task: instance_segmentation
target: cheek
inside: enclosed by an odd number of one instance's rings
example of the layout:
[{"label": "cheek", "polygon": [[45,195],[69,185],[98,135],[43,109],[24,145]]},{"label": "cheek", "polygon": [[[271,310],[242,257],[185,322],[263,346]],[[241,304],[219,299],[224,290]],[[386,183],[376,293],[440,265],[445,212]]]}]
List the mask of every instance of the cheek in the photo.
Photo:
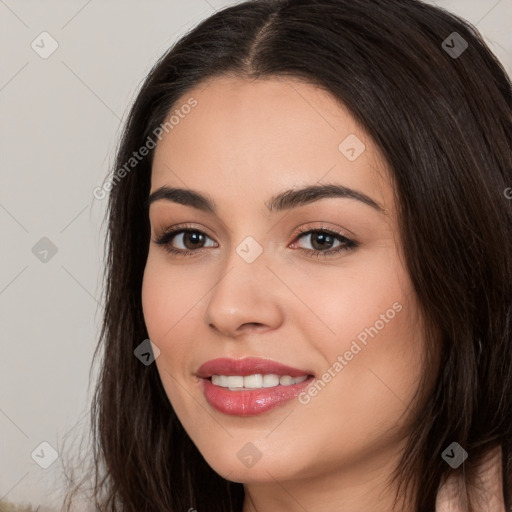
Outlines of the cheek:
[{"label": "cheek", "polygon": [[175,334],[183,325],[182,320],[186,317],[189,322],[190,316],[195,314],[194,304],[198,302],[202,295],[199,284],[194,288],[194,282],[181,267],[171,270],[160,255],[151,255],[151,249],[144,272],[141,296],[144,320],[150,337],[157,345],[173,338]]},{"label": "cheek", "polygon": [[182,343],[178,340],[186,339],[181,330],[191,320],[189,316],[194,315],[195,308],[191,308],[201,295],[183,282],[183,272],[180,268],[172,273],[169,268],[158,256],[153,258],[150,254],[144,272],[141,295],[144,319],[149,338],[160,350],[160,354],[155,363],[160,376],[163,387],[175,411],[179,414],[185,406],[180,391],[180,385],[176,385],[176,378],[181,381],[182,377],[177,370],[183,367],[184,360],[192,348],[190,341]]},{"label": "cheek", "polygon": [[[336,345],[331,344],[326,358],[333,364],[338,360],[336,384],[330,389],[331,396],[326,401],[336,405],[332,408],[338,410],[340,417],[358,418],[361,428],[360,432],[375,432],[376,437],[381,429],[391,428],[408,406],[417,388],[422,371],[424,348],[424,337],[419,321],[417,306],[411,295],[400,290],[394,290],[388,294],[381,293],[380,300],[365,304],[347,305],[346,313],[348,320],[345,325],[338,324],[340,330],[343,334]],[[357,431],[352,432],[357,438]]]},{"label": "cheek", "polygon": [[[342,275],[334,283],[326,283],[315,291],[310,289],[308,301],[315,306],[315,312],[322,321],[323,327],[316,322],[315,334],[311,323],[309,340],[323,356],[325,367],[324,380],[335,383],[328,386],[333,394],[326,402],[338,403],[335,395],[344,396],[344,406],[351,408],[352,418],[361,415],[361,404],[365,404],[368,411],[375,411],[383,406],[400,409],[410,399],[416,388],[421,373],[424,349],[424,339],[421,318],[413,287],[407,273],[391,250],[386,257],[366,261],[367,265],[363,263],[355,270]],[[386,410],[380,410],[381,418],[387,417]]]},{"label": "cheek", "polygon": [[150,339],[160,347],[159,343],[165,330],[164,314],[166,310],[173,311],[172,296],[166,292],[166,288],[164,284],[164,279],[158,278],[158,273],[155,268],[148,259],[144,274],[142,289],[142,301],[143,315]]},{"label": "cheek", "polygon": [[[418,335],[415,295],[407,273],[398,260],[392,247],[383,247],[382,251],[368,251],[364,253],[348,267],[342,269],[336,274],[330,269],[315,272],[311,271],[295,277],[294,290],[299,297],[303,297],[312,314],[302,314],[294,318],[295,324],[308,329],[310,342],[314,342],[318,350],[335,356],[349,349],[353,340],[358,340],[361,347],[369,346],[370,340],[379,338],[382,346],[385,339],[389,339],[392,345],[398,347],[405,341],[404,336],[409,338],[412,330]],[[290,308],[291,314],[304,313],[300,308]],[[309,275],[309,279],[304,279],[303,275]]]},{"label": "cheek", "polygon": [[144,319],[149,338],[160,350],[160,355],[156,360],[156,364],[169,397],[174,394],[175,382],[173,377],[181,381],[186,373],[190,370],[190,356],[199,350],[199,336],[193,333],[203,320],[201,305],[201,298],[205,295],[204,278],[194,277],[194,273],[178,266],[173,268],[165,261],[165,257],[155,253],[151,254],[150,250],[143,278],[141,296]]}]

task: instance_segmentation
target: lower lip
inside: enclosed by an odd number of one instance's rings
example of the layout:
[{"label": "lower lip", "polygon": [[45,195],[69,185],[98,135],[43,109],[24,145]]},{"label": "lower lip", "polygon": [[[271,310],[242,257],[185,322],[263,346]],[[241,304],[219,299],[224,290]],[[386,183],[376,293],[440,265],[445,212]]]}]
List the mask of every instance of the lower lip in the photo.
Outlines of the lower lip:
[{"label": "lower lip", "polygon": [[214,385],[209,379],[203,379],[203,392],[208,403],[217,410],[225,414],[240,416],[250,416],[260,414],[286,403],[294,398],[315,379],[312,375],[302,382],[294,385],[284,386],[279,386],[249,390],[232,391],[227,388]]}]

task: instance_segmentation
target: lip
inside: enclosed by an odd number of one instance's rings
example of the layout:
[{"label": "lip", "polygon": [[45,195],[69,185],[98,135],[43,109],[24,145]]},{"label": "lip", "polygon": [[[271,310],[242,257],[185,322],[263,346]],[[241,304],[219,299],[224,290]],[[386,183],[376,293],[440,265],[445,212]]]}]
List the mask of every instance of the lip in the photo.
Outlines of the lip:
[{"label": "lip", "polygon": [[252,357],[247,357],[242,359],[224,358],[219,358],[208,361],[199,368],[197,375],[203,379],[207,379],[214,375],[222,375],[231,376],[235,375],[242,376],[246,376],[256,374],[276,374],[281,376],[286,375],[293,377],[299,377],[303,375],[312,375],[313,371],[306,369],[298,369],[267,359]]},{"label": "lip", "polygon": [[[227,415],[242,416],[251,416],[260,414],[285,404],[294,398],[315,379],[313,372],[295,368],[267,359],[249,357],[242,359],[219,358],[204,363],[199,369],[197,374],[201,379],[202,390],[207,402],[218,411]],[[233,391],[213,384],[209,378],[213,375],[234,375],[245,376],[254,374],[267,374],[288,375],[292,377],[298,377],[308,375],[307,379],[300,383],[287,386],[277,386],[269,388],[238,390]]]}]

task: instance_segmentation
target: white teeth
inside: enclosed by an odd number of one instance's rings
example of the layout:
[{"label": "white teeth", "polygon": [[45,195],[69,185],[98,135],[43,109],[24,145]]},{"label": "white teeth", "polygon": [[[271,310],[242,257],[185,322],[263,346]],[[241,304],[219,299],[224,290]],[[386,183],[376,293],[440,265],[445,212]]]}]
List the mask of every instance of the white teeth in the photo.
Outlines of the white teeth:
[{"label": "white teeth", "polygon": [[253,375],[247,376],[243,378],[243,385],[244,387],[253,389],[257,388],[261,388],[263,383],[263,376],[260,374],[257,374]]},{"label": "white teeth", "polygon": [[213,384],[221,387],[228,388],[231,390],[250,389],[256,389],[274,387],[279,385],[286,386],[297,384],[307,379],[307,375],[299,376],[301,377],[281,376],[274,374],[253,374],[255,375],[243,376],[212,375],[211,379]]},{"label": "white teeth", "polygon": [[215,383],[221,386],[227,387],[227,378],[228,377],[220,375],[222,376],[216,376],[219,382]]},{"label": "white teeth", "polygon": [[285,375],[286,376],[281,376],[279,380],[281,385],[285,386],[290,385],[293,383],[294,383],[294,379],[292,377]]},{"label": "white teeth", "polygon": [[278,375],[274,374],[263,375],[263,384],[262,382],[263,387],[272,387],[276,386],[280,384],[280,379]]},{"label": "white teeth", "polygon": [[244,377],[242,376],[227,376],[227,387],[232,388],[244,387]]}]

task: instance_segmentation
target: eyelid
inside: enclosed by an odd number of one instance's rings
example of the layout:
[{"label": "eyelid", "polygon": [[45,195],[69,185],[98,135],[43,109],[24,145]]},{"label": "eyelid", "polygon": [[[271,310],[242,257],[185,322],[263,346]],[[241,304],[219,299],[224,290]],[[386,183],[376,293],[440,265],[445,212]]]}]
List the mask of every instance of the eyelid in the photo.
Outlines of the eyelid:
[{"label": "eyelid", "polygon": [[[320,231],[326,231],[336,235],[341,236],[355,242],[355,239],[351,238],[357,236],[346,228],[341,229],[328,226],[324,223],[319,226],[301,226],[297,231],[296,237],[303,234],[311,232]],[[350,234],[344,233],[344,231]]]}]

